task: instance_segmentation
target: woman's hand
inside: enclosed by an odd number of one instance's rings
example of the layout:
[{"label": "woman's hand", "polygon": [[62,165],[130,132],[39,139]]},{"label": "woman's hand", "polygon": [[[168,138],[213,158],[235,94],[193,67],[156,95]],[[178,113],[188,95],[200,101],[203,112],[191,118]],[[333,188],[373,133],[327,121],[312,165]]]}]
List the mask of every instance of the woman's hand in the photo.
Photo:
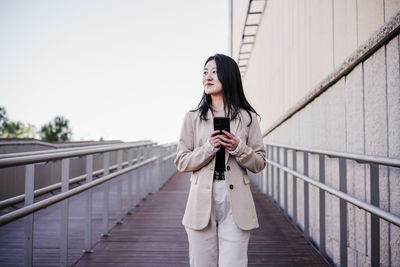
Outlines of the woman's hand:
[{"label": "woman's hand", "polygon": [[239,140],[235,135],[231,133],[224,130],[223,129],[223,133],[226,135],[221,135],[219,130],[216,130],[211,133],[209,141],[212,146],[216,148],[222,145],[223,147],[229,151],[234,151],[237,147],[240,141]]},{"label": "woman's hand", "polygon": [[215,148],[216,148],[220,147],[221,143],[220,142],[219,133],[220,131],[218,130],[216,130],[212,132],[209,139],[210,144]]},{"label": "woman's hand", "polygon": [[223,133],[226,135],[219,135],[221,140],[220,143],[223,147],[229,151],[234,151],[237,147],[240,141],[235,135],[231,133],[224,130],[223,129]]}]

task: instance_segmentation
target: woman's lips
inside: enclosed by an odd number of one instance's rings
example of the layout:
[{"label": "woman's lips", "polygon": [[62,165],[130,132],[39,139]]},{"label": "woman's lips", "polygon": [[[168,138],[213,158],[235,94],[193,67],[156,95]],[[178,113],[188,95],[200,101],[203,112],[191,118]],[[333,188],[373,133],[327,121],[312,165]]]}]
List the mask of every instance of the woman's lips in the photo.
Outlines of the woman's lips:
[{"label": "woman's lips", "polygon": [[214,84],[207,83],[206,86],[212,86]]}]

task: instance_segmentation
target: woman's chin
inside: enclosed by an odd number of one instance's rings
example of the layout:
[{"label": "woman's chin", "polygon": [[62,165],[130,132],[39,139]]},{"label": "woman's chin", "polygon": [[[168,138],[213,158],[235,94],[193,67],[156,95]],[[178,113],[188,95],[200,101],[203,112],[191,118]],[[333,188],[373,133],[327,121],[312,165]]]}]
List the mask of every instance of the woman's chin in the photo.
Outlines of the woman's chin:
[{"label": "woman's chin", "polygon": [[204,90],[205,94],[210,95],[216,95],[222,93],[222,91],[218,92],[216,90],[210,89],[212,90],[208,89],[206,89]]}]

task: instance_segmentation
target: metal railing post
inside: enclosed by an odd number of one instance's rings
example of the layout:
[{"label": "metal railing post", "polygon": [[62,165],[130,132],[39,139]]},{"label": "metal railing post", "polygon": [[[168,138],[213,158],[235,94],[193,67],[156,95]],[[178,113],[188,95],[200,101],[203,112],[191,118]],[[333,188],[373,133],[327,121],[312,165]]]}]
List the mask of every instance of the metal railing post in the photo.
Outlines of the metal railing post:
[{"label": "metal railing post", "polygon": [[[340,199],[340,264],[342,267],[346,267],[347,265],[347,203],[344,199]],[[344,193],[347,193],[347,186],[346,163],[346,159],[342,158],[339,158],[339,190]]]},{"label": "metal railing post", "polygon": [[[284,172],[284,211],[287,216],[288,210],[288,185],[287,176],[287,172]],[[284,153],[284,166],[286,167],[288,166],[287,159],[287,149],[285,148],[283,149]]]},{"label": "metal railing post", "polygon": [[[152,162],[150,165],[150,178],[151,176],[150,183],[150,187],[151,193],[155,193],[156,191],[157,183],[156,179],[157,180],[156,174],[157,166],[156,162]],[[154,156],[156,151],[156,147],[154,146],[153,145],[150,149],[151,152],[150,157]]]},{"label": "metal railing post", "polygon": [[161,168],[162,154],[162,150],[161,146],[158,146],[157,148],[157,152],[158,158],[156,162],[157,167],[156,170],[156,178],[157,184],[156,189],[157,187],[157,192],[161,189],[162,183],[162,175]]},{"label": "metal railing post", "polygon": [[[152,193],[152,163],[148,163],[150,164],[146,164],[146,173],[147,171],[146,178],[146,195],[151,195]],[[151,153],[152,147],[150,146],[148,146],[146,150],[146,159],[148,159],[151,157]]]},{"label": "metal railing post", "polygon": [[163,178],[163,183],[164,185],[166,181],[167,181],[169,173],[167,171],[167,160],[164,160],[164,158],[167,154],[167,147],[163,147],[162,151],[163,151],[162,168],[162,173],[164,177]]},{"label": "metal railing post", "polygon": [[[109,198],[110,184],[111,183],[107,182],[104,185],[104,196],[103,221],[103,227],[102,236],[105,237],[109,236],[108,225],[109,227]],[[109,173],[110,156],[110,152],[105,152],[103,156],[104,156],[104,176],[107,176]]]},{"label": "metal railing post", "polygon": [[[320,250],[323,256],[326,257],[326,229],[325,202],[325,192],[324,190],[320,188],[319,191],[319,197],[320,201],[319,208],[319,212],[320,236]],[[323,154],[319,154],[319,181],[324,184],[325,184],[325,155]]]},{"label": "metal railing post", "polygon": [[[308,183],[304,181],[303,183],[304,187],[303,186],[304,202],[304,231],[305,237],[308,241],[310,237],[309,234],[309,185]],[[305,176],[308,176],[309,172],[309,161],[308,152],[303,152],[303,172]]]},{"label": "metal railing post", "polygon": [[[292,198],[293,214],[293,218],[292,218],[295,225],[297,225],[297,177],[295,176],[293,176],[292,191]],[[296,150],[292,150],[292,169],[297,172],[297,152]]]},{"label": "metal railing post", "polygon": [[[92,189],[89,189],[86,193],[86,199],[85,220],[85,237],[84,248],[83,252],[90,253],[94,252],[91,246],[92,224]],[[86,183],[88,183],[92,181],[93,166],[93,155],[87,155],[86,158]]]},{"label": "metal railing post", "polygon": [[[117,207],[116,214],[117,224],[122,224],[122,176],[121,176],[117,178]],[[118,171],[122,169],[122,160],[123,152],[122,150],[118,150],[117,153],[117,161],[118,167],[117,169]]]},{"label": "metal railing post", "polygon": [[[128,183],[128,193],[127,210],[127,214],[131,214],[132,208],[132,187],[133,171],[132,171],[127,174]],[[128,167],[132,166],[133,162],[133,149],[129,149],[127,154],[128,166]]]},{"label": "metal railing post", "polygon": [[[270,173],[271,167],[269,163],[267,161],[266,166],[266,179],[267,187],[266,194],[270,197],[271,197],[271,193],[270,178],[271,177]],[[268,145],[266,145],[266,157],[267,159],[271,159],[270,154],[270,146]]]},{"label": "metal railing post", "polygon": [[[371,266],[380,266],[380,221],[379,216],[375,215],[376,214],[371,214],[371,227],[370,231],[371,239]],[[370,198],[371,204],[379,208],[379,165],[375,164],[370,164]]]},{"label": "metal railing post", "polygon": [[[136,205],[137,207],[140,203],[141,197],[141,169],[143,168],[139,168],[136,172],[136,177],[135,181],[136,187],[135,185],[136,193]],[[141,161],[141,150],[139,147],[136,151],[137,161],[139,164]]]},{"label": "metal railing post", "polygon": [[[151,194],[151,168],[151,164],[147,164],[146,167],[146,180],[145,178],[146,186],[146,196],[150,194]],[[150,157],[151,150],[151,146],[147,146],[146,149],[146,159],[149,159]]]},{"label": "metal railing post", "polygon": [[[33,235],[34,213],[27,215],[24,219],[24,266],[33,266]],[[33,204],[34,200],[34,164],[30,164],[25,166],[25,201],[24,205],[25,207]]]},{"label": "metal railing post", "polygon": [[[142,198],[145,199],[146,199],[146,194],[147,196],[146,189],[146,170],[147,166],[143,166],[141,169],[141,182]],[[142,157],[143,161],[146,160],[146,150],[145,145],[142,149]]]},{"label": "metal railing post", "polygon": [[[280,185],[280,174],[281,170],[278,168],[276,168],[277,174],[277,193],[276,195],[277,199],[277,203],[280,208],[282,208],[281,202]],[[280,163],[280,148],[278,147],[276,147],[276,161],[279,165]]]},{"label": "metal railing post", "polygon": [[[276,167],[272,166],[271,167],[271,187],[272,191],[271,192],[271,196],[274,202],[276,202],[275,193],[275,175],[274,175]],[[274,150],[274,146],[271,146],[271,160],[274,161],[275,161]]]},{"label": "metal railing post", "polygon": [[[68,228],[69,206],[69,199],[64,199],[66,200],[61,201],[61,209],[60,232],[60,266],[67,266],[68,262]],[[62,183],[61,192],[67,192],[69,188],[69,176],[70,158],[65,158],[61,160],[62,167],[61,182]]]}]

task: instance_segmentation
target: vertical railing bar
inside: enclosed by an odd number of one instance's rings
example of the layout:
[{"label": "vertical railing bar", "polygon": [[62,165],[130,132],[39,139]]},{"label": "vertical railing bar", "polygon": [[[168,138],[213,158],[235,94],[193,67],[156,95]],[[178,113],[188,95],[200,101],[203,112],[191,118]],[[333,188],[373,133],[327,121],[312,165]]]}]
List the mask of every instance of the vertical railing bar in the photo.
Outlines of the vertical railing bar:
[{"label": "vertical railing bar", "polygon": [[157,161],[157,193],[160,190],[162,182],[162,174],[161,169],[162,153],[161,146],[158,146],[157,151],[157,153],[159,157]]},{"label": "vertical railing bar", "polygon": [[[281,201],[281,196],[280,192],[281,187],[280,176],[281,171],[280,168],[276,168],[277,174],[277,202],[279,207],[282,208]],[[279,165],[280,163],[280,147],[276,147],[276,152],[277,154],[276,161]]]},{"label": "vertical railing bar", "polygon": [[[69,206],[69,200],[68,198],[60,202],[61,203],[60,238],[60,266],[67,266],[68,262],[68,228]],[[61,160],[62,167],[61,170],[61,192],[66,192],[69,188],[69,174],[70,160],[67,158]]]},{"label": "vertical railing bar", "polygon": [[[266,195],[269,196],[270,196],[270,192],[269,194],[270,188],[269,184],[270,178],[269,171],[270,167],[269,163],[267,163],[266,166]],[[269,154],[269,145],[266,145],[266,158],[269,159],[270,159]]]},{"label": "vertical railing bar", "polygon": [[[135,173],[136,175],[135,184],[137,185],[135,186],[136,192],[136,199],[135,203],[137,207],[138,206],[140,205],[141,193],[140,178],[141,180],[141,169],[143,168],[138,168]],[[138,164],[140,161],[141,163],[141,149],[139,148],[140,149],[136,149],[136,156]]]},{"label": "vertical railing bar", "polygon": [[[141,199],[146,199],[146,171],[145,171],[147,166],[142,166],[141,169],[140,184],[141,182]],[[145,146],[143,146],[142,149],[142,160],[144,161],[146,158],[146,153]]]},{"label": "vertical railing bar", "polygon": [[[147,164],[146,173],[147,171],[146,177],[147,175],[146,182],[146,195],[152,193],[151,186],[151,170],[152,168],[151,164]],[[149,159],[151,154],[151,146],[147,146],[146,153],[146,159]]]},{"label": "vertical railing bar", "polygon": [[[309,184],[306,182],[303,183],[304,187],[304,231],[305,237],[308,241],[310,237],[309,234]],[[303,171],[305,176],[308,176],[309,174],[309,169],[308,152],[303,152]]]},{"label": "vertical railing bar", "polygon": [[[103,224],[102,237],[106,237],[110,235],[108,228],[109,224],[109,198],[110,184],[111,183],[107,182],[104,185],[104,197],[103,220]],[[104,158],[104,162],[103,166],[104,170],[104,176],[108,175],[109,173],[110,156],[110,152],[106,152],[103,154]]]},{"label": "vertical railing bar", "polygon": [[[272,188],[271,196],[274,202],[276,202],[275,193],[274,176],[276,175],[274,175],[275,167],[273,166],[271,166],[271,190]],[[271,147],[271,159],[273,162],[275,158],[274,153],[274,148],[276,147],[272,146]]]},{"label": "vertical railing bar", "polygon": [[[267,194],[267,172],[268,164],[267,162],[266,166],[262,172],[263,174],[263,188],[262,192],[265,194]],[[264,148],[266,152],[266,157],[268,157],[267,155],[268,151],[267,153],[267,147],[268,146],[264,145]]]},{"label": "vertical railing bar", "polygon": [[[153,161],[151,164],[150,173],[150,178],[151,176],[150,183],[151,193],[155,193],[156,192],[156,188],[157,184],[156,179],[157,178],[155,173],[156,167],[156,162]],[[150,157],[153,157],[156,151],[156,147],[154,146],[153,145],[150,149],[151,155],[150,153]]]},{"label": "vertical railing bar", "polygon": [[[127,214],[131,214],[132,208],[132,187],[133,171],[132,171],[127,174],[128,184],[128,193],[127,210]],[[132,166],[133,160],[133,149],[130,149],[126,152],[128,153],[127,155],[128,167]]]},{"label": "vertical railing bar", "polygon": [[[85,220],[85,241],[84,248],[83,252],[88,253],[92,253],[93,251],[92,246],[91,248],[92,228],[92,189],[88,189],[86,193],[86,199]],[[92,181],[93,167],[93,155],[87,155],[86,158],[86,183],[88,183]]]},{"label": "vertical railing bar", "polygon": [[[33,247],[34,213],[32,213],[24,217],[24,266],[33,266]],[[24,206],[26,207],[34,203],[34,174],[35,168],[34,164],[29,164],[25,166],[25,201]]]},{"label": "vertical railing bar", "polygon": [[[293,196],[292,202],[293,200],[293,221],[296,226],[297,224],[297,177],[295,176],[293,176],[293,182],[292,186]],[[292,161],[293,169],[296,173],[297,171],[297,152],[296,150],[292,150]]]},{"label": "vertical railing bar", "polygon": [[[320,188],[319,191],[320,204],[319,207],[319,213],[320,219],[319,217],[320,231],[320,251],[323,256],[326,257],[326,229],[325,224],[326,220],[325,209],[325,192],[324,190]],[[323,154],[319,154],[319,181],[324,184],[325,184],[325,155]]]},{"label": "vertical railing bar", "polygon": [[[116,214],[117,224],[122,224],[122,176],[118,176],[120,177],[117,177],[117,207]],[[123,150],[118,150],[117,153],[117,169],[118,171],[122,169],[122,162]]]},{"label": "vertical railing bar", "polygon": [[[146,169],[146,181],[145,179],[146,185],[146,196],[151,194],[151,182],[150,184],[151,178],[151,164],[147,164]],[[148,159],[150,158],[151,148],[152,147],[148,146],[146,148],[146,159]]]},{"label": "vertical railing bar", "polygon": [[[379,216],[371,214],[371,229],[370,227],[371,235],[371,266],[380,266],[380,223]],[[379,165],[370,163],[370,194],[371,204],[379,208],[379,197],[380,199],[379,192]]]},{"label": "vertical railing bar", "polygon": [[[345,200],[341,199],[340,200],[340,264],[342,267],[346,267],[347,265],[347,204]],[[346,159],[342,158],[339,158],[339,190],[344,193],[347,193],[347,184],[346,163]]]},{"label": "vertical railing bar", "polygon": [[[288,196],[287,173],[288,172],[284,171],[284,211],[287,216],[288,213]],[[286,167],[288,166],[287,159],[287,150],[288,149],[284,148],[284,166]]]},{"label": "vertical railing bar", "polygon": [[[142,166],[141,169],[141,176],[140,180],[141,184],[141,198],[144,199],[146,198],[146,183],[145,177],[146,179],[146,174],[145,170],[147,166]],[[142,160],[143,162],[146,158],[146,153],[145,146],[143,146],[142,149]]]}]

